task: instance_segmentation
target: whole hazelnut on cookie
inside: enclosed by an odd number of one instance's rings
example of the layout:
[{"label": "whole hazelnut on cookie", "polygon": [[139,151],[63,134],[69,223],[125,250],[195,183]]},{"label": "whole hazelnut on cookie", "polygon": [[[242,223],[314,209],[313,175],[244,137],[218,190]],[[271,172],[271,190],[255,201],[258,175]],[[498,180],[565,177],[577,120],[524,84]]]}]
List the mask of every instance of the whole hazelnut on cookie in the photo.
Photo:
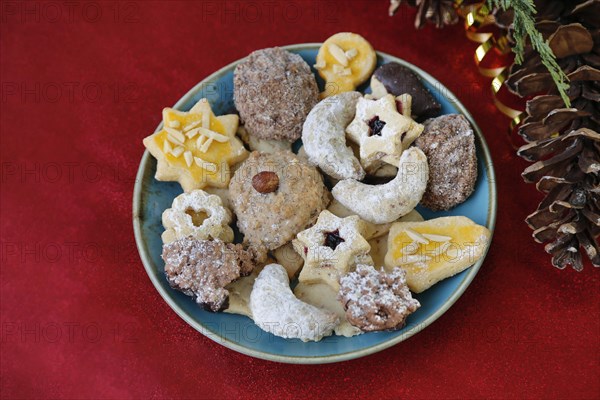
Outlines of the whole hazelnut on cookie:
[{"label": "whole hazelnut on cookie", "polygon": [[295,141],[301,136],[303,123],[311,109],[318,101],[318,88],[315,78],[308,65],[300,56],[276,47],[255,51],[236,67],[234,74],[234,101],[237,109],[248,133],[253,136],[263,139]]},{"label": "whole hazelnut on cookie", "polygon": [[317,169],[289,151],[282,151],[275,153],[267,153],[253,152],[236,171],[229,185],[232,206],[236,215],[238,228],[245,236],[245,241],[257,246],[265,246],[269,250],[273,250],[289,242],[301,231],[314,222],[319,214],[327,206],[330,196]]}]

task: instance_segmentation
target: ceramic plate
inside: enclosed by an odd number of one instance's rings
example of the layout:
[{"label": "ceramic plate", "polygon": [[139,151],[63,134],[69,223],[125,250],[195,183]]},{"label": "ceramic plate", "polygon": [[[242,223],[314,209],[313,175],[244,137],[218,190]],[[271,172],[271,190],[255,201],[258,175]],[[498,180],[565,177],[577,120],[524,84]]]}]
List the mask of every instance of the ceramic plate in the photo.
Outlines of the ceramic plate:
[{"label": "ceramic plate", "polygon": [[[199,332],[220,344],[234,350],[251,356],[280,362],[309,364],[336,362],[360,357],[377,352],[396,344],[419,332],[441,316],[464,292],[477,273],[483,262],[483,258],[467,270],[437,284],[425,292],[415,296],[423,306],[408,318],[406,326],[399,331],[367,333],[350,338],[334,336],[328,337],[319,342],[305,342],[279,338],[261,330],[248,317],[223,313],[210,313],[197,306],[193,299],[171,288],[164,275],[164,264],[160,256],[162,250],[161,235],[162,231],[161,214],[183,190],[177,182],[160,182],[154,179],[156,160],[146,151],[142,158],[136,180],[133,199],[133,223],[137,246],[145,268],[152,282],[162,297],[177,314]],[[443,85],[430,75],[416,67],[396,57],[383,53],[378,53],[378,65],[393,61],[397,62],[409,68],[417,74],[442,105],[442,114],[459,113],[465,115],[475,129],[479,174],[474,193],[466,202],[447,212],[432,212],[424,208],[416,208],[426,219],[449,215],[464,215],[479,224],[485,225],[493,232],[496,215],[496,200],[495,177],[491,158],[483,136],[469,112]],[[216,115],[228,113],[233,109],[233,72],[238,60],[211,75],[193,88],[175,104],[174,108],[187,112],[200,98],[208,98]],[[284,47],[289,51],[300,54],[309,65],[313,65],[320,44],[304,44]],[[321,89],[324,83],[318,78]]]}]

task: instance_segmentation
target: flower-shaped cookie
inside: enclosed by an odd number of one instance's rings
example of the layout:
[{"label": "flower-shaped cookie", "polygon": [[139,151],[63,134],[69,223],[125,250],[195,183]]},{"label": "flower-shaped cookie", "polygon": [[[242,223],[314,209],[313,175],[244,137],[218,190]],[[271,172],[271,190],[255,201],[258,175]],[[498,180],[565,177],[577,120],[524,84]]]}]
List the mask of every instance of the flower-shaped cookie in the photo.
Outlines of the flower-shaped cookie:
[{"label": "flower-shaped cookie", "polygon": [[316,223],[313,227],[298,233],[297,238],[292,241],[295,250],[304,258],[305,262],[298,281],[307,283],[322,282],[327,284],[338,291],[340,277],[344,275],[357,263],[372,264],[372,260],[369,254],[370,246],[363,235],[365,229],[364,224],[358,216],[351,216],[341,219],[325,209],[320,214]]},{"label": "flower-shaped cookie", "polygon": [[168,108],[163,109],[163,129],[145,138],[143,142],[148,151],[156,158],[158,163],[155,178],[162,181],[178,181],[186,192],[210,186],[215,187],[226,187],[230,179],[230,166],[245,159],[248,154],[240,140],[235,137],[240,117],[233,115],[215,116],[212,111],[210,105],[206,99],[201,99],[188,113]]},{"label": "flower-shaped cookie", "polygon": [[176,240],[191,236],[198,240],[219,239],[225,242],[232,242],[234,237],[233,231],[229,224],[232,218],[230,211],[223,206],[220,198],[216,195],[211,195],[201,190],[196,190],[189,193],[184,193],[175,198],[172,204],[172,207],[164,211],[162,217],[162,223],[166,230],[162,233],[162,239],[164,244],[172,242]]},{"label": "flower-shaped cookie", "polygon": [[423,126],[401,113],[397,109],[396,98],[392,95],[387,95],[378,100],[372,100],[364,98],[358,100],[355,118],[345,130],[350,139],[359,144],[361,163],[367,172],[371,173],[378,169],[384,162],[398,167],[400,155],[423,131]]}]

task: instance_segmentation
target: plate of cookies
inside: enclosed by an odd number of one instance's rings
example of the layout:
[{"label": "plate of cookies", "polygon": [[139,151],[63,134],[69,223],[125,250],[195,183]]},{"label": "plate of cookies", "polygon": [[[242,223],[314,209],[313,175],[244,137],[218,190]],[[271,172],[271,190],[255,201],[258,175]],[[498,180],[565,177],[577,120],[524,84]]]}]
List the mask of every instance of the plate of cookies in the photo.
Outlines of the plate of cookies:
[{"label": "plate of cookies", "polygon": [[212,74],[192,89],[173,106],[163,109],[161,125],[143,140],[145,148],[134,187],[133,220],[137,246],[146,271],[161,296],[180,317],[204,335],[229,348],[254,357],[288,363],[329,363],[365,356],[397,344],[424,329],[454,304],[476,275],[490,246],[496,215],[496,190],[492,161],[482,133],[465,107],[434,77],[399,58],[377,51],[359,34],[341,32],[320,43],[260,49]]}]

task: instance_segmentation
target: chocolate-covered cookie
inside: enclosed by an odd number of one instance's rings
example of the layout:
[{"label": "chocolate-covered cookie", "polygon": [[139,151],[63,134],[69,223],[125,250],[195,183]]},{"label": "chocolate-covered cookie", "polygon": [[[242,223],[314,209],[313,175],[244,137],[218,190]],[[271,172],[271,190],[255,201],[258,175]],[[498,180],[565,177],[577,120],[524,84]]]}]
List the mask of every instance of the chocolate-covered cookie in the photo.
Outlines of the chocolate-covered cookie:
[{"label": "chocolate-covered cookie", "polygon": [[421,121],[438,115],[441,110],[441,106],[427,89],[423,85],[417,75],[407,68],[395,62],[390,62],[379,67],[374,73],[371,79],[371,88],[375,97],[379,98],[388,93],[398,96],[402,94],[407,93],[412,96],[412,113],[417,121]]},{"label": "chocolate-covered cookie", "polygon": [[477,177],[477,158],[473,131],[469,123],[464,116],[455,114],[448,114],[424,122],[425,130],[414,143],[426,154],[429,165],[429,179],[425,193],[422,198],[421,204],[433,210],[447,210],[465,201],[473,192]]}]

